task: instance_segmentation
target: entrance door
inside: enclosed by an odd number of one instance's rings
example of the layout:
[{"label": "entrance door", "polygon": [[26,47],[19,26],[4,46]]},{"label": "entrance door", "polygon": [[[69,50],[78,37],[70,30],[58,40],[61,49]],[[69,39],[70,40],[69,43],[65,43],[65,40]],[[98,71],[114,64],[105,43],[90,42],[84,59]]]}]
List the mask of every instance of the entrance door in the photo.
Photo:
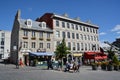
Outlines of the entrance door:
[{"label": "entrance door", "polygon": [[28,65],[28,60],[29,62],[28,55],[25,55],[24,58],[24,63],[27,67]]}]

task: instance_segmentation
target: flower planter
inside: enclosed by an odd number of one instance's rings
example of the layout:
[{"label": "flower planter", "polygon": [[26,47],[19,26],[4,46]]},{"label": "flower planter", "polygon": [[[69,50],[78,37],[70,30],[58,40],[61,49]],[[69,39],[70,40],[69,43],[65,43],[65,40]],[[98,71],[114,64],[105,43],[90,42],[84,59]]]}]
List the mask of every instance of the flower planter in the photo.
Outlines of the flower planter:
[{"label": "flower planter", "polygon": [[118,65],[114,65],[114,70],[118,71],[119,70],[119,66]]},{"label": "flower planter", "polygon": [[97,68],[97,65],[92,65],[92,70],[97,70],[98,66]]},{"label": "flower planter", "polygon": [[107,65],[107,71],[112,71],[112,65]]},{"label": "flower planter", "polygon": [[107,68],[107,65],[101,65],[101,69],[104,70],[108,69]]}]

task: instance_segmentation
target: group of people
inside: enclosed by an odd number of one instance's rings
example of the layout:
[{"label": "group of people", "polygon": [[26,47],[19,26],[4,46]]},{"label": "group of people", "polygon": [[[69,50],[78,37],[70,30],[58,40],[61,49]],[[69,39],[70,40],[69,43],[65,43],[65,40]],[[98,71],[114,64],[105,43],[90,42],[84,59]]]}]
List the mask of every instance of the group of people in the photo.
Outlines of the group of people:
[{"label": "group of people", "polygon": [[68,71],[73,70],[75,72],[79,72],[80,65],[81,65],[79,61],[77,62],[73,61],[69,62],[67,60],[66,65],[65,72]]}]

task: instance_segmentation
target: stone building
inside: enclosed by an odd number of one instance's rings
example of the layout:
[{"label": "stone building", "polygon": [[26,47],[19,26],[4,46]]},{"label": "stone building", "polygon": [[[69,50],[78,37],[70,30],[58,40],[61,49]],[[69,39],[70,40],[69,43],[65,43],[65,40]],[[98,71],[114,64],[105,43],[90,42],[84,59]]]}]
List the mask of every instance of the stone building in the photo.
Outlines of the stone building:
[{"label": "stone building", "polygon": [[16,63],[17,60],[22,59],[25,65],[26,63],[27,65],[27,61],[29,61],[29,52],[41,52],[39,51],[51,52],[52,54],[53,50],[53,30],[48,27],[49,26],[45,24],[47,23],[43,21],[41,22],[34,21],[30,19],[21,19],[21,13],[19,9],[17,13],[18,14],[16,14],[13,27],[11,35],[11,61],[14,63]]},{"label": "stone building", "polygon": [[11,31],[0,30],[0,59],[8,59],[8,58],[10,54],[9,55],[10,51],[10,43],[11,35]]},{"label": "stone building", "polygon": [[65,38],[66,44],[70,49],[71,50],[71,54],[74,56],[83,56],[81,55],[85,52],[100,52],[99,39],[99,37],[98,32],[99,28],[98,26],[93,24],[89,21],[85,22],[80,21],[79,17],[78,17],[74,19],[68,18],[70,17],[66,14],[62,15],[58,15],[53,13],[46,13],[41,17],[36,19],[36,21],[40,22],[42,21],[46,22],[46,23],[53,31],[53,42],[54,40],[53,47],[55,52],[56,46],[57,45],[62,41],[63,37]]}]

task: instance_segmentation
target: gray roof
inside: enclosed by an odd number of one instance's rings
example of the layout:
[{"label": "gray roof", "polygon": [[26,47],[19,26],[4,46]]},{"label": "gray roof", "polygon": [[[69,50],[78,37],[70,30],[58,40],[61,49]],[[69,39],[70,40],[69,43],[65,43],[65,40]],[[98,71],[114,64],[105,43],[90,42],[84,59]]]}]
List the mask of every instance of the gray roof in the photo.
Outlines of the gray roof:
[{"label": "gray roof", "polygon": [[18,19],[18,21],[20,25],[21,28],[24,29],[34,30],[39,31],[52,32],[54,31],[47,26],[45,27],[47,28],[43,28],[39,26],[41,22],[34,21],[30,19],[32,22],[32,26],[30,27],[27,26],[26,23],[27,20],[23,19]]}]

